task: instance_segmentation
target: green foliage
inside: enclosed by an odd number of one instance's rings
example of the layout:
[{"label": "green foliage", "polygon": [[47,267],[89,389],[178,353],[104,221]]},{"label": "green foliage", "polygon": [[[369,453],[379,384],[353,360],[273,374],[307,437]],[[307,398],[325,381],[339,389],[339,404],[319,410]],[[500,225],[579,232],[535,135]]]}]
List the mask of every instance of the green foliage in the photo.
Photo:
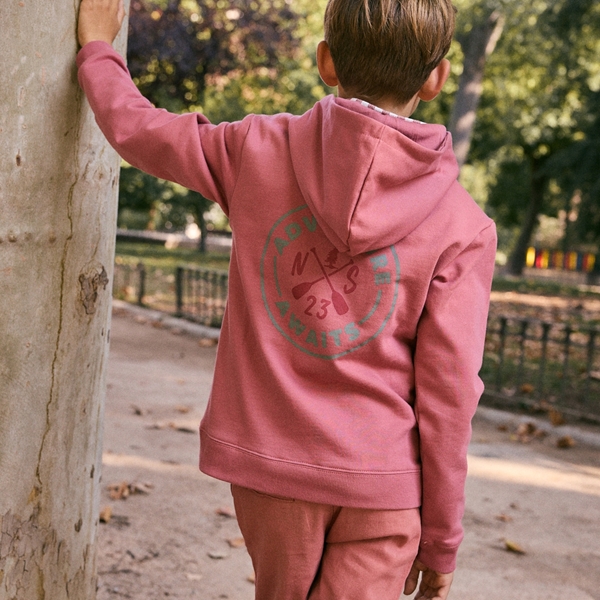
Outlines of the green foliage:
[{"label": "green foliage", "polygon": [[[498,221],[504,240],[515,240],[514,227],[528,227],[532,209],[540,214],[556,217],[570,211],[571,198],[577,194],[579,204],[572,216],[580,215],[570,232],[568,242],[573,247],[600,241],[600,212],[597,208],[600,188],[600,154],[598,142],[600,111],[600,5],[592,0],[533,0],[524,4],[513,0],[481,0],[475,4],[460,0],[459,5],[457,39],[465,36],[482,13],[491,9],[500,10],[505,18],[503,34],[486,65],[483,94],[478,112],[469,161],[479,172],[485,172],[488,211]],[[543,197],[541,205],[533,196],[541,190]],[[448,91],[454,91],[452,79]]]},{"label": "green foliage", "polygon": [[[322,35],[322,16],[327,0],[298,0],[293,4],[287,0],[234,0],[229,2],[207,0],[200,3],[193,0],[131,0],[128,56],[129,68],[140,91],[156,105],[177,112],[198,110],[205,113],[212,122],[239,120],[251,112],[270,114],[280,112],[303,113],[327,93],[318,75],[314,58],[316,46]],[[206,218],[223,222],[223,213],[211,211],[211,203],[195,192],[191,192],[168,182],[157,180],[127,166],[121,174],[119,225],[132,228],[183,229],[191,220],[204,229]]]}]

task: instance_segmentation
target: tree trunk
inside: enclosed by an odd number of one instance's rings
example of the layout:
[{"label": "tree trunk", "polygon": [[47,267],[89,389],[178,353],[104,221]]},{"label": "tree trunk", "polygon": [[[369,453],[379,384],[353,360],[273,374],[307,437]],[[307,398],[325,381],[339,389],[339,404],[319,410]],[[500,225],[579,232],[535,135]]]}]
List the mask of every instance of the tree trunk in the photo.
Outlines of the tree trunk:
[{"label": "tree trunk", "polygon": [[474,24],[467,38],[461,43],[464,54],[464,63],[452,111],[448,128],[452,135],[454,149],[460,168],[466,162],[476,118],[476,113],[482,90],[482,83],[486,60],[493,51],[502,32],[504,23],[504,19],[499,12],[495,11],[478,23]]},{"label": "tree trunk", "polygon": [[511,275],[518,276],[522,275],[523,269],[525,265],[526,253],[529,246],[532,235],[537,225],[539,216],[542,208],[547,178],[539,175],[540,165],[533,158],[532,162],[531,179],[531,191],[528,209],[518,238],[514,248],[507,262],[507,273]]},{"label": "tree trunk", "polygon": [[[0,10],[2,33],[0,37],[0,318],[0,600],[90,600],[96,597],[95,542],[98,516],[102,418],[109,333],[111,294],[110,280],[114,255],[119,161],[99,131],[76,80],[76,3],[65,0],[46,2],[3,0]],[[124,36],[118,45],[124,48]]]}]

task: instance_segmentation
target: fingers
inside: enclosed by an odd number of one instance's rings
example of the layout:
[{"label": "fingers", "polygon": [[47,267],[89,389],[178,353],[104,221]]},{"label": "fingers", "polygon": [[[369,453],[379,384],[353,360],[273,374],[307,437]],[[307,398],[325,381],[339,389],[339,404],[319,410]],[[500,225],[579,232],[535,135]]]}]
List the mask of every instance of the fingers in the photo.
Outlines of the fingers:
[{"label": "fingers", "polygon": [[111,44],[114,40],[120,30],[125,16],[125,12],[123,0],[82,0],[80,7],[78,25],[78,35],[79,41],[82,46],[91,41],[100,40]]},{"label": "fingers", "polygon": [[404,592],[405,595],[409,595],[413,593],[417,587],[418,582],[420,573],[422,569],[419,568],[420,563],[416,560],[415,560],[408,575],[405,583]]},{"label": "fingers", "polygon": [[414,600],[446,600],[449,593],[453,577],[453,573],[442,573],[431,570],[416,558],[405,581],[404,594],[409,595],[413,593],[417,587],[419,580],[421,574],[421,580],[418,591]]},{"label": "fingers", "polygon": [[424,569],[419,591],[415,597],[415,600],[446,600],[449,593],[453,577],[453,573],[444,574],[428,569]]}]

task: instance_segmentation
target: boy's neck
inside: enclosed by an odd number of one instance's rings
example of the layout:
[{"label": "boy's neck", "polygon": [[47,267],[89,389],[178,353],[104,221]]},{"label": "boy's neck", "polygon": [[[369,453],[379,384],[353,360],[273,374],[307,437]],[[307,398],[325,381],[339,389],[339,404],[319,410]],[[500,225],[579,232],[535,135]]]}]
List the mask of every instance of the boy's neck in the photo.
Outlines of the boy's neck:
[{"label": "boy's neck", "polygon": [[419,98],[416,94],[410,101],[405,104],[400,105],[390,99],[383,98],[375,102],[350,94],[346,94],[344,90],[339,85],[338,92],[339,97],[346,99],[351,99],[355,97],[360,100],[367,102],[387,112],[395,114],[399,116],[410,117],[416,109],[419,103]]}]

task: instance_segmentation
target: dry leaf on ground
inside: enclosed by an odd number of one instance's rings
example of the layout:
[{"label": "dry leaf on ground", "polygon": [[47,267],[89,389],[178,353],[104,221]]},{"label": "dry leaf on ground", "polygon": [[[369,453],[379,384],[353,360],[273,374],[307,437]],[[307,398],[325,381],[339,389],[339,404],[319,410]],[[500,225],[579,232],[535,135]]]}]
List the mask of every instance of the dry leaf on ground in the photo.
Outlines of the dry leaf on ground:
[{"label": "dry leaf on ground", "polygon": [[105,523],[109,523],[112,517],[112,507],[110,506],[105,506],[105,507],[101,509],[99,517],[100,522]]},{"label": "dry leaf on ground", "polygon": [[515,542],[508,540],[504,540],[505,545],[505,549],[510,552],[522,555],[526,553],[520,545]]},{"label": "dry leaf on ground", "polygon": [[496,515],[496,519],[503,522],[510,522],[514,519],[509,515],[507,515],[503,513]]},{"label": "dry leaf on ground", "polygon": [[565,449],[574,447],[576,444],[575,440],[570,436],[566,435],[561,437],[557,440],[557,447]]},{"label": "dry leaf on ground", "polygon": [[153,487],[153,484],[149,483],[135,482],[127,483],[129,482],[121,482],[108,485],[107,489],[109,493],[109,497],[113,500],[124,500],[133,494],[148,494]]},{"label": "dry leaf on ground", "polygon": [[236,517],[234,508],[232,507],[220,507],[215,510],[216,515],[224,516],[230,518],[234,518]]},{"label": "dry leaf on ground", "polygon": [[245,546],[245,542],[243,537],[239,537],[235,538],[226,540],[230,547],[235,548],[239,548]]},{"label": "dry leaf on ground", "polygon": [[565,424],[565,419],[561,412],[554,408],[550,408],[548,412],[549,417],[551,422],[553,426],[559,426]]}]

